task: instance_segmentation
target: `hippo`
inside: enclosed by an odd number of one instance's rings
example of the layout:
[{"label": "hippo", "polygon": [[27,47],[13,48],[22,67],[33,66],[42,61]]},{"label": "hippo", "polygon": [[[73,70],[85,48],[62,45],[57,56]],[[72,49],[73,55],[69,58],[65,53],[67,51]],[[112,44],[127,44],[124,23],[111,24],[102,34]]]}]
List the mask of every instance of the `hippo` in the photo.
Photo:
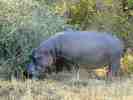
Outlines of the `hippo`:
[{"label": "hippo", "polygon": [[74,68],[74,69],[78,76],[80,66],[81,66],[88,69],[96,69],[102,67],[100,66],[108,65],[108,70],[109,68],[108,75],[109,76],[116,76],[119,74],[120,66],[120,60],[122,56],[123,52],[123,47],[124,49],[123,43],[121,40],[111,34],[106,32],[88,31],[62,31],[64,32],[59,32],[49,38],[41,43],[38,47],[33,50],[32,55],[32,62],[27,68],[27,72],[33,76],[34,77],[39,77],[40,75],[44,75],[49,72],[55,71],[57,72],[62,70],[64,65],[67,68],[65,69],[71,70],[73,66]]}]

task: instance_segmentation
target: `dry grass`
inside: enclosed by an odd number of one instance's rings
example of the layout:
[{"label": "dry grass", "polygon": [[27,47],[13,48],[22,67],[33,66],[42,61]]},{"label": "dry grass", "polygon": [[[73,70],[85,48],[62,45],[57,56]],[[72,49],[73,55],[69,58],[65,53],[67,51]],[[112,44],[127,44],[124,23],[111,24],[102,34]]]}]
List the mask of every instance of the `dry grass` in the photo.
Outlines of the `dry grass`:
[{"label": "dry grass", "polygon": [[62,80],[62,81],[50,79],[43,80],[37,81],[33,80],[19,81],[14,80],[10,81],[0,81],[0,100],[133,100],[133,78],[129,78],[131,79],[126,79],[119,81],[109,82],[102,80],[88,79],[90,80],[84,81],[80,81],[75,84],[70,80]]},{"label": "dry grass", "polygon": [[[105,81],[106,71],[105,69],[97,69],[94,74],[103,78],[103,80],[89,79],[91,75],[84,69],[80,69],[80,78],[81,80],[77,82],[73,82],[72,79],[72,73],[67,73],[63,72],[58,74],[57,75],[53,74],[48,77],[48,79],[35,81],[36,80],[32,80],[18,81],[14,79],[11,81],[4,81],[0,80],[0,100],[133,100],[133,76],[129,77],[131,78],[124,77],[123,76],[121,80],[116,80],[112,82],[108,81]],[[133,61],[131,58],[131,62]],[[92,78],[96,78],[95,76]]]}]

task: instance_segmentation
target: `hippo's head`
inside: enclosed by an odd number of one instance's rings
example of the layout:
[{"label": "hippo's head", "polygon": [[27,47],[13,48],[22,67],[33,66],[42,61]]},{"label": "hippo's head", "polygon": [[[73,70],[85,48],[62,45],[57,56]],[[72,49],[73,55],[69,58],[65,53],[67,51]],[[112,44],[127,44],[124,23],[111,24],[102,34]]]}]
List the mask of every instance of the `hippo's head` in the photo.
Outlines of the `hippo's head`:
[{"label": "hippo's head", "polygon": [[34,77],[38,77],[42,75],[45,75],[48,71],[50,67],[53,63],[53,59],[52,55],[51,55],[49,50],[45,48],[36,48],[38,49],[34,49],[31,56],[32,60],[32,64],[31,62],[27,67],[27,72]]}]

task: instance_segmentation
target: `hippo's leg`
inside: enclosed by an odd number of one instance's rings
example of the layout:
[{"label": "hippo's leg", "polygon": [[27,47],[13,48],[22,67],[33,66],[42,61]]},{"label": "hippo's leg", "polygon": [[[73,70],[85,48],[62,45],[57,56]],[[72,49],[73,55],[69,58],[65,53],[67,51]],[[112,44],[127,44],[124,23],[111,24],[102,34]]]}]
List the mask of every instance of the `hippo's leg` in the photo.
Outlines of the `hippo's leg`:
[{"label": "hippo's leg", "polygon": [[76,73],[76,80],[79,81],[80,77],[79,75],[80,69],[78,65],[77,64]]},{"label": "hippo's leg", "polygon": [[110,65],[109,63],[108,75],[109,79],[111,79],[119,75],[120,67],[120,59],[118,58],[113,60],[112,61]]},{"label": "hippo's leg", "polygon": [[74,80],[79,81],[79,75],[80,69],[78,64],[74,64],[73,67],[73,75],[74,73],[73,77],[74,76],[73,80],[76,81]]}]

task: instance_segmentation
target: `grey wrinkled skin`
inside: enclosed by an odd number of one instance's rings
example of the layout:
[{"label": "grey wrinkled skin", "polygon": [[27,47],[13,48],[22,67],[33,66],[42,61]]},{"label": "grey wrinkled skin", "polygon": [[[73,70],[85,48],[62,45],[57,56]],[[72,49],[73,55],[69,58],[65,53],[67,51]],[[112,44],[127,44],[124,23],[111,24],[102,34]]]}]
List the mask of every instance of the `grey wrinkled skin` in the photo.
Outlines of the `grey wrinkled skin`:
[{"label": "grey wrinkled skin", "polygon": [[100,67],[104,65],[108,65],[112,76],[116,76],[118,74],[120,67],[120,59],[123,53],[123,49],[124,47],[122,41],[120,41],[117,37],[113,36],[110,34],[99,32],[76,31],[63,31],[65,32],[60,32],[55,35],[51,37],[47,40],[41,43],[37,48],[33,50],[32,57],[32,62],[28,68],[27,67],[28,72],[34,76],[38,76],[43,73],[43,74],[53,71],[52,69],[55,69],[57,72],[62,69],[62,68],[65,64],[66,66],[69,70],[71,66],[67,65],[67,63],[76,64],[74,65],[79,65],[79,66],[76,66],[77,71],[80,66],[81,65],[84,65],[81,67],[84,67],[90,69],[95,69]]}]

